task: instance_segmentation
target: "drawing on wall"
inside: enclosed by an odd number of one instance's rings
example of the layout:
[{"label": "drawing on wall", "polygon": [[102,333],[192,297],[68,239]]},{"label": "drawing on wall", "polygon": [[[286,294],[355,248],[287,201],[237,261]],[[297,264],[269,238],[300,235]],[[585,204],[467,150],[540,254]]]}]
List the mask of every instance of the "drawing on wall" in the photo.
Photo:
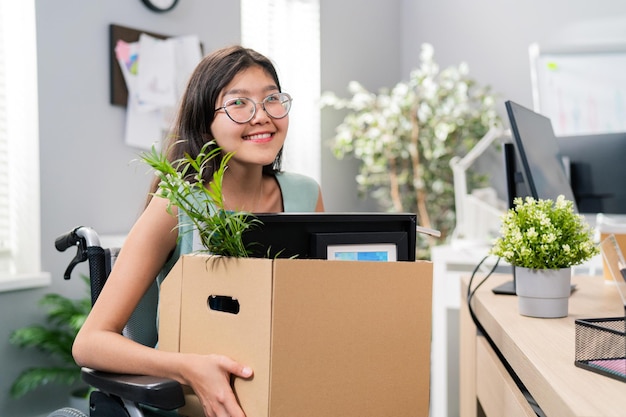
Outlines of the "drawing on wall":
[{"label": "drawing on wall", "polygon": [[531,72],[533,87],[534,110],[551,119],[556,136],[565,136],[622,132],[626,131],[626,49],[619,51],[597,51],[541,53],[537,45],[532,45],[531,50]]}]

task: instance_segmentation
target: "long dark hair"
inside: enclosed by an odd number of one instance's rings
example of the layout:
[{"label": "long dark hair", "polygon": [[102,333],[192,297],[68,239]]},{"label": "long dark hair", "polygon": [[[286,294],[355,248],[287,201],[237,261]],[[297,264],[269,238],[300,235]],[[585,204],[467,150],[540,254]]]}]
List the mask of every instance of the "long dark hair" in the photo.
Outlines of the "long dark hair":
[{"label": "long dark hair", "polygon": [[[169,136],[164,145],[169,162],[181,159],[186,153],[195,158],[206,143],[214,139],[210,128],[214,119],[218,96],[237,74],[246,69],[256,66],[263,68],[273,79],[280,91],[282,92],[276,70],[272,62],[266,57],[254,50],[237,45],[217,50],[203,58],[197,66],[191,76],[181,100],[176,120]],[[264,174],[274,174],[281,169],[282,148],[273,162],[263,167]],[[219,166],[222,158],[215,158],[212,165],[207,168],[204,180],[207,184]],[[151,194],[157,191],[159,181],[157,177],[151,186]]]}]

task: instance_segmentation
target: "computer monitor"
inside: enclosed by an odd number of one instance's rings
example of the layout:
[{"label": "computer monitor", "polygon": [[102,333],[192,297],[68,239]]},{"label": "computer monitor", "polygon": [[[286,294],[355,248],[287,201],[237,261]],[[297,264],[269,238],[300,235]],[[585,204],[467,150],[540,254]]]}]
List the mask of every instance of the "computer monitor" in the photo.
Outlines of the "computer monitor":
[{"label": "computer monitor", "polygon": [[512,134],[519,159],[522,177],[528,194],[536,199],[548,199],[555,200],[559,195],[563,195],[567,200],[571,200],[576,207],[575,197],[566,170],[565,160],[554,133],[550,119],[542,115],[511,101],[507,101],[505,104],[511,127]]},{"label": "computer monitor", "polygon": [[623,183],[626,179],[626,133],[610,133],[606,134],[583,135],[556,137],[561,152],[570,160],[570,180],[579,212],[584,213],[626,214],[626,187]]},{"label": "computer monitor", "polygon": [[[622,182],[626,175],[626,133],[603,134],[555,137],[551,122],[548,118],[511,101],[506,101],[506,106],[515,143],[504,145],[505,166],[509,204],[511,208],[513,198],[529,196],[545,199],[555,199],[560,193],[573,202],[578,212],[585,213],[626,214],[626,188]],[[510,293],[511,287],[506,285],[494,291],[500,293]],[[568,163],[566,168],[564,161]]]},{"label": "computer monitor", "polygon": [[[554,201],[560,195],[573,202],[576,208],[575,198],[566,172],[565,159],[561,152],[554,133],[550,119],[511,101],[506,101],[505,104],[511,127],[514,144],[505,144],[504,149],[505,167],[507,182],[507,190],[509,207],[513,208],[513,200],[517,197],[523,197],[530,196],[536,199],[550,199]],[[493,289],[494,293],[515,295],[515,279]],[[515,277],[514,267],[512,272]]]},{"label": "computer monitor", "polygon": [[243,233],[244,244],[252,251],[252,257],[316,259],[340,259],[380,261],[415,261],[416,253],[416,236],[417,222],[415,214],[407,213],[264,213],[255,215],[261,223]]},{"label": "computer monitor", "polygon": [[512,198],[529,196],[554,199],[560,194],[573,201],[578,212],[585,213],[626,214],[626,188],[622,182],[626,176],[626,133],[614,133],[555,137],[550,120],[542,115],[509,101],[506,105],[515,144],[505,144],[504,150],[509,206],[512,207]]}]

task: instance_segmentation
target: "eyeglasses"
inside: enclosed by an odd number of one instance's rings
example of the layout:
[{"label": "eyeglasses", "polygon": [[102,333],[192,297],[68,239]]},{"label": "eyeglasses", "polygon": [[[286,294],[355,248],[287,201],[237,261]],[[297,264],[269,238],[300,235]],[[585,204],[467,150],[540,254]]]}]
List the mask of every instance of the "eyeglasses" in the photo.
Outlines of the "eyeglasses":
[{"label": "eyeglasses", "polygon": [[275,119],[280,119],[286,117],[289,112],[291,107],[292,97],[286,93],[274,93],[264,98],[261,103],[255,103],[252,99],[243,97],[231,99],[225,102],[223,106],[216,108],[215,111],[223,109],[229,118],[233,121],[239,124],[247,123],[255,117],[257,108],[257,104],[261,104],[265,112],[271,117]]}]

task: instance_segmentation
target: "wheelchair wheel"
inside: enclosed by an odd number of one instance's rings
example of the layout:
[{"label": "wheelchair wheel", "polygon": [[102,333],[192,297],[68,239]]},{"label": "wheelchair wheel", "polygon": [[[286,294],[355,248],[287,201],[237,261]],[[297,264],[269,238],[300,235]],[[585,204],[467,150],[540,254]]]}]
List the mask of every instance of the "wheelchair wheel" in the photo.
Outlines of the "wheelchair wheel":
[{"label": "wheelchair wheel", "polygon": [[79,410],[72,408],[70,408],[66,407],[55,411],[48,415],[47,417],[88,417],[86,414]]}]

